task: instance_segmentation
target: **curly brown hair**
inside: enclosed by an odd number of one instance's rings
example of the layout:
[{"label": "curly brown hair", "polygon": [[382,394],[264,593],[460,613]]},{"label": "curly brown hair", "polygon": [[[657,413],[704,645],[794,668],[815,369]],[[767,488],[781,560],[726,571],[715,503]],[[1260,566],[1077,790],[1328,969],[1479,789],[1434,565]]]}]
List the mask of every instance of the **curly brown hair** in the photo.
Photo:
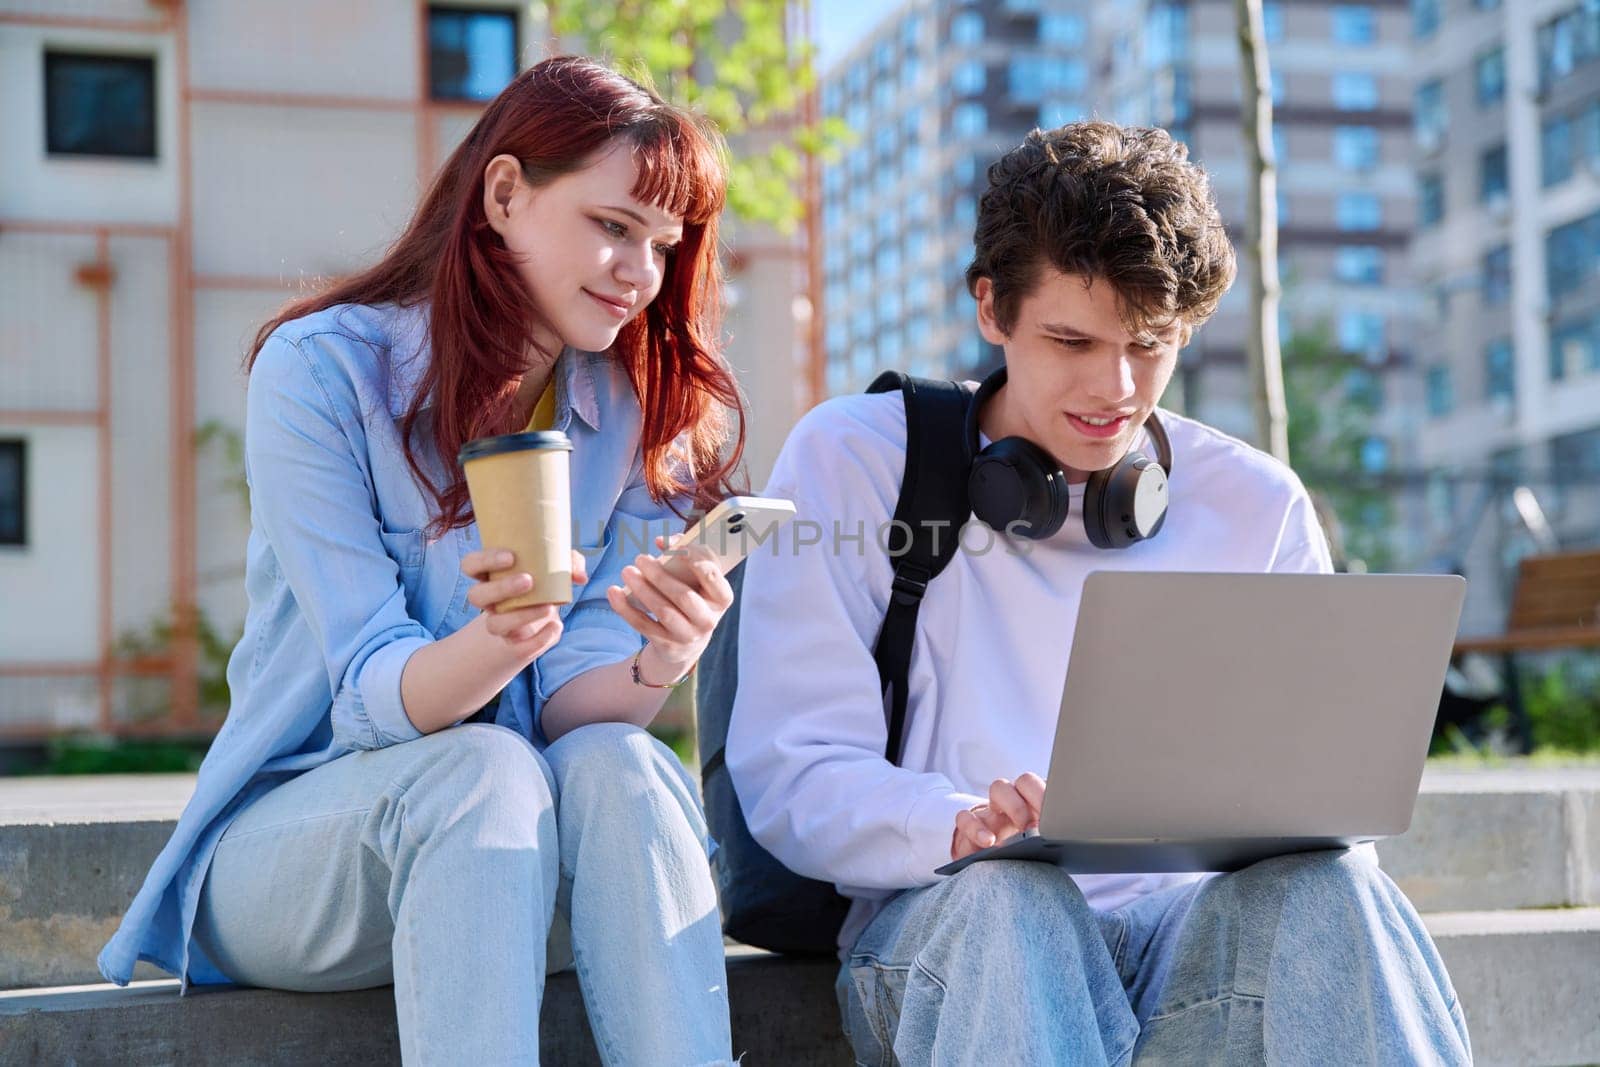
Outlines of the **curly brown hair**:
[{"label": "curly brown hair", "polygon": [[979,200],[974,259],[965,272],[968,289],[976,297],[979,278],[991,279],[996,323],[1009,336],[1022,300],[1034,289],[1046,268],[1108,282],[1117,292],[1124,322],[1134,332],[1156,331],[1178,317],[1190,329],[1208,320],[1235,278],[1235,259],[1204,171],[1189,160],[1187,147],[1163,130],[1095,120],[1071,123],[1049,131],[1036,130],[988,169],[988,187]]}]

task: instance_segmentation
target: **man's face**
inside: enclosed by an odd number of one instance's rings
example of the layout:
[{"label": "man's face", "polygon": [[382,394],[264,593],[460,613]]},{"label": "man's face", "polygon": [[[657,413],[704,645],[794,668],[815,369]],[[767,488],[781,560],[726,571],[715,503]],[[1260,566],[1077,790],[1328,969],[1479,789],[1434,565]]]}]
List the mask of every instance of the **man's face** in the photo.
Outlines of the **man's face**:
[{"label": "man's face", "polygon": [[1016,434],[1047,450],[1065,468],[1071,482],[1085,481],[1090,472],[1109,468],[1125,455],[1173,375],[1179,350],[1187,342],[1189,331],[1177,321],[1154,333],[1131,334],[1119,316],[1116,291],[1102,279],[1063,274],[1046,268],[1036,286],[1021,302],[1009,335],[1001,331],[994,317],[993,289],[988,279],[978,281],[978,321],[984,338],[1004,349],[1009,382],[981,414],[981,428],[991,440]]}]

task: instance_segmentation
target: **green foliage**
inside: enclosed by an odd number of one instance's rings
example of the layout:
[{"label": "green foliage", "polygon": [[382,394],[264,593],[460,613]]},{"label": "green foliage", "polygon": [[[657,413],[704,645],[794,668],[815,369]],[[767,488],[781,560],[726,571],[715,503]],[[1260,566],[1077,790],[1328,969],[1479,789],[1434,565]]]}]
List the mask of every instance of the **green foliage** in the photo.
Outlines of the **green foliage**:
[{"label": "green foliage", "polygon": [[193,772],[197,770],[209,746],[207,741],[136,741],[91,737],[65,737],[52,740],[43,762],[31,772],[49,775],[86,774],[132,774]]},{"label": "green foliage", "polygon": [[[220,719],[226,715],[231,699],[226,674],[227,664],[234,647],[242,636],[242,630],[229,636],[222,633],[202,611],[196,611],[195,632],[198,644],[199,710],[202,716]],[[117,641],[116,652],[121,657],[155,656],[165,655],[171,651],[176,628],[170,619],[154,620],[142,630],[126,631]]]},{"label": "green foliage", "polygon": [[245,473],[243,433],[221,420],[211,419],[198,426],[193,434],[193,448],[198,455],[214,454],[223,471],[228,472],[222,483],[223,487],[235,495],[247,513],[249,508],[249,488]]},{"label": "green foliage", "polygon": [[[585,43],[586,48],[671,101],[703,114],[730,138],[753,130],[775,119],[798,114],[805,96],[816,85],[813,45],[792,41],[785,24],[789,6],[785,0],[547,0],[544,7],[558,36]],[[829,157],[848,132],[838,120],[811,124],[797,123],[766,150],[741,153],[730,161],[729,208],[742,219],[769,224],[785,233],[792,232],[804,209],[796,188],[805,153]]]},{"label": "green foliage", "polygon": [[1574,661],[1564,660],[1546,671],[1525,679],[1522,695],[1529,718],[1535,749],[1545,748],[1584,753],[1600,753],[1600,685],[1584,683]]},{"label": "green foliage", "polygon": [[1361,466],[1361,451],[1382,403],[1372,372],[1359,358],[1340,351],[1325,323],[1314,329],[1293,333],[1282,346],[1290,454],[1295,469],[1311,492],[1325,500],[1339,518],[1347,558],[1362,561],[1369,570],[1384,570],[1392,561],[1387,535],[1395,517],[1392,496]]},{"label": "green foliage", "polygon": [[[1600,665],[1590,653],[1543,659],[1543,666],[1520,665],[1521,688],[1520,693],[1529,724],[1534,756],[1550,761],[1590,761],[1600,756]],[[1509,709],[1503,702],[1490,705],[1467,729],[1485,739],[1476,742],[1454,724],[1435,737],[1429,754],[1473,760],[1491,759],[1512,743],[1514,728]]]}]

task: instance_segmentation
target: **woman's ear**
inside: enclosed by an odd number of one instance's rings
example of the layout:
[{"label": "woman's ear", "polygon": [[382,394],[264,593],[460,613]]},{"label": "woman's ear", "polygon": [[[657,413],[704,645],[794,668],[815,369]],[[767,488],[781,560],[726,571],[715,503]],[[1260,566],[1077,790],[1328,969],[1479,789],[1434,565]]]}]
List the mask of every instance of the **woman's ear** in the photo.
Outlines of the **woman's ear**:
[{"label": "woman's ear", "polygon": [[522,168],[519,159],[509,154],[501,154],[494,157],[484,171],[483,206],[488,223],[498,234],[505,236],[508,232],[515,198],[521,180]]}]

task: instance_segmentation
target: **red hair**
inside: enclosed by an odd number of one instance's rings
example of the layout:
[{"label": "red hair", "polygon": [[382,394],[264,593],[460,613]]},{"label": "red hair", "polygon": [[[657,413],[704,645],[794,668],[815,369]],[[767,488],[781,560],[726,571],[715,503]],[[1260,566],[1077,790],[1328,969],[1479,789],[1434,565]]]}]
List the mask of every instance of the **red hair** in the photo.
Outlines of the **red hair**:
[{"label": "red hair", "polygon": [[[438,174],[405,230],[378,264],[284,308],[258,332],[247,362],[250,367],[271,332],[287,321],[340,304],[429,304],[432,358],[400,423],[407,463],[436,501],[435,534],[473,521],[465,479],[453,459],[467,440],[514,431],[514,402],[534,328],[542,321],[508,251],[485,217],[482,192],[484,170],[495,156],[510,153],[522,162],[525,180],[536,187],[583,168],[615,140],[630,144],[639,175],[633,196],[683,220],[683,233],[654,300],[619,332],[610,354],[623,365],[641,405],[643,466],[647,488],[658,503],[686,494],[703,510],[727,494],[746,439],[742,403],[735,377],[719,350],[722,303],[716,224],[725,199],[726,170],[721,139],[715,132],[632,81],[591,60],[571,56],[548,59],[521,73],[493,100]],[[413,450],[412,435],[429,395],[435,398],[431,440],[452,473],[447,485],[434,484]]]}]

